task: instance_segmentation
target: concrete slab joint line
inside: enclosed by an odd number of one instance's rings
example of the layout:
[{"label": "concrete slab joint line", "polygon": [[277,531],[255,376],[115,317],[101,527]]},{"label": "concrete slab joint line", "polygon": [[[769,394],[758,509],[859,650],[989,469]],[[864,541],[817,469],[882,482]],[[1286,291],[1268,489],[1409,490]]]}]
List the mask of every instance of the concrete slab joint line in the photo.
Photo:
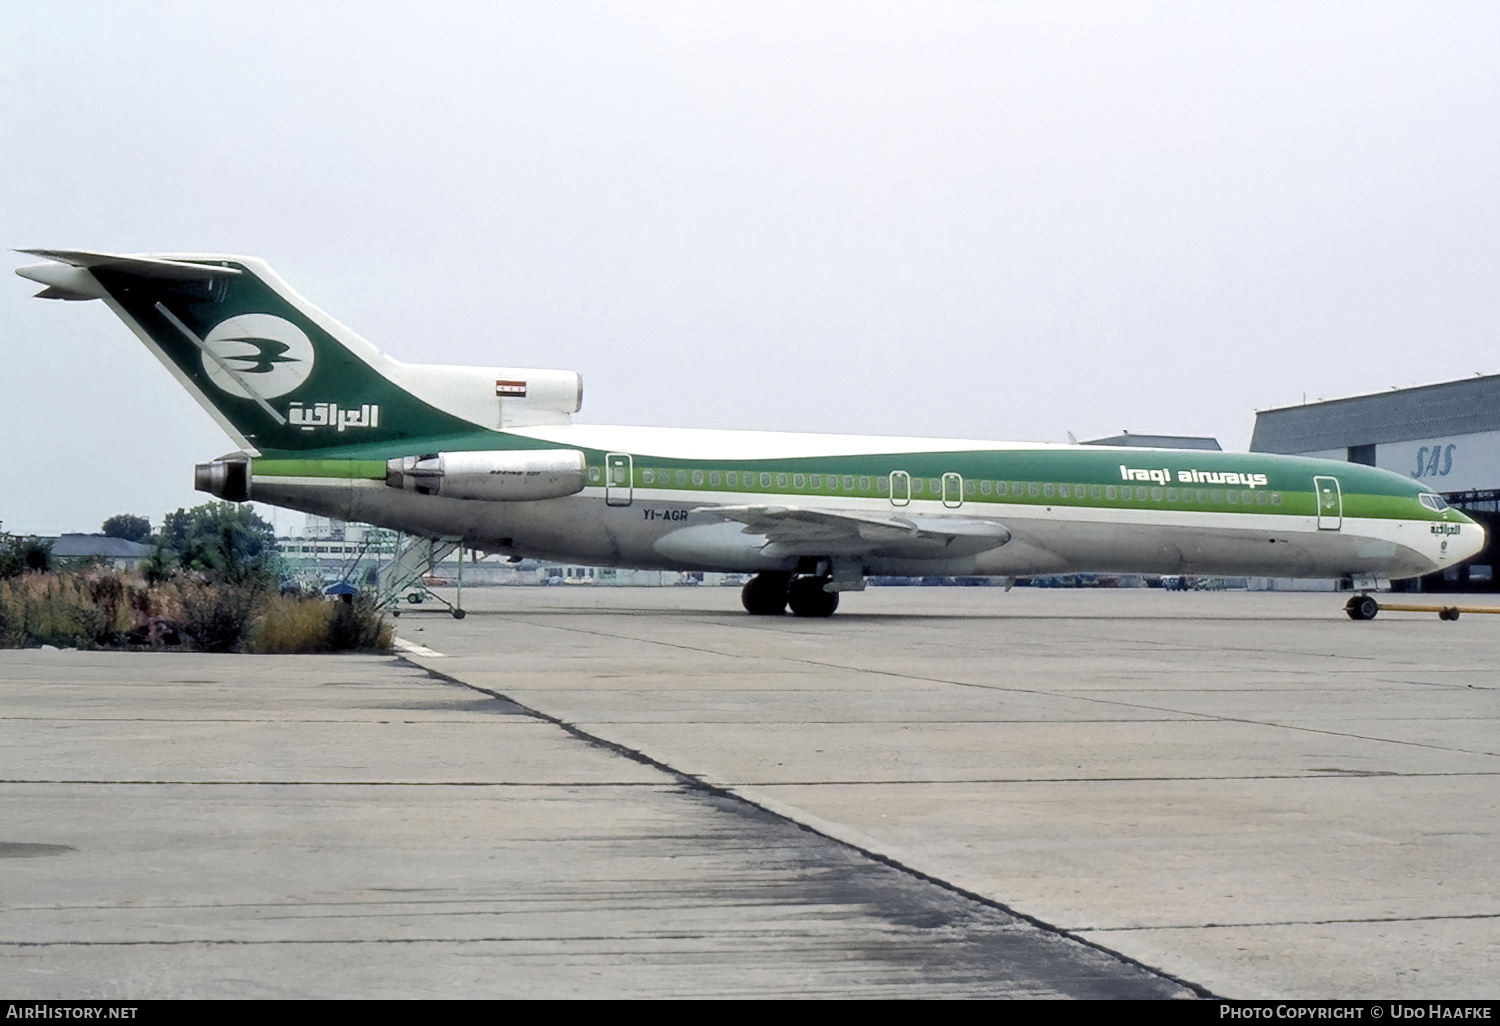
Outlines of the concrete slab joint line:
[{"label": "concrete slab joint line", "polygon": [[1500,833],[1500,806],[1489,783],[1498,772],[1494,623],[1385,619],[1375,631],[1349,621],[1337,596],[1310,594],[875,588],[847,599],[838,624],[746,617],[716,588],[628,594],[497,592],[476,597],[465,625],[431,624],[425,637],[448,654],[444,669],[803,825],[1029,915],[1217,993],[1243,998],[1383,994],[1396,998],[1480,997],[1500,954],[1492,870]]},{"label": "concrete slab joint line", "polygon": [[578,739],[669,774],[687,787],[712,796],[739,802],[782,820],[799,829],[844,847],[860,855],[928,884],[933,885],[1022,921],[1044,932],[1097,951],[1120,963],[1166,979],[1188,992],[1180,996],[1210,999],[1217,996],[1206,988],[1130,958],[1101,944],[1017,910],[1001,902],[959,887],[904,864],[880,852],[857,845],[753,801],[735,790],[714,785],[697,776],[683,772],[642,752],[598,736],[563,720],[527,706],[497,691],[479,686],[424,664],[408,652],[397,660],[423,670],[436,679],[483,693],[561,728]]}]

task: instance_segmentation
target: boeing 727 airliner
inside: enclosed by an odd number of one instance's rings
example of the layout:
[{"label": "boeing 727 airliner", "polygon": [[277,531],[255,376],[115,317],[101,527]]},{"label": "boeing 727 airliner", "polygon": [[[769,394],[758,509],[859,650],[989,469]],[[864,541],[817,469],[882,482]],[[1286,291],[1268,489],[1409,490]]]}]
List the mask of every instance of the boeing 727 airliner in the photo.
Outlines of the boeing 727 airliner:
[{"label": "boeing 727 airliner", "polygon": [[227,500],[257,501],[507,554],[615,567],[752,573],[742,601],[752,615],[830,616],[842,591],[861,590],[867,575],[1022,575],[1078,572],[1404,578],[1452,567],[1482,550],[1484,530],[1416,481],[1363,465],[1288,456],[953,440],[574,425],[569,418],[582,407],[582,379],[573,371],[419,365],[395,361],[303,299],[260,260],[236,256],[122,255],[60,250],[27,250],[51,261],[16,272],[43,285],[42,298],[104,301],[231,436],[240,451],[197,466],[197,488]]}]

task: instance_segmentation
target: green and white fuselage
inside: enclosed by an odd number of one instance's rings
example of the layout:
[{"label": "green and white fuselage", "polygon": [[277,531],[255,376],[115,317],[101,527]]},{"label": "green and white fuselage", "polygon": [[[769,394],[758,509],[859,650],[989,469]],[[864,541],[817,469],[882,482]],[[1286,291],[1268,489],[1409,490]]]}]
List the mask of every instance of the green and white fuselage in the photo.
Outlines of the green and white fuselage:
[{"label": "green and white fuselage", "polygon": [[819,575],[830,590],[856,589],[865,574],[1018,575],[1085,571],[1319,577],[1411,577],[1454,566],[1483,548],[1483,529],[1412,480],[1375,468],[1334,461],[1260,454],[926,439],[577,425],[569,421],[581,402],[581,382],[571,371],[423,366],[395,362],[297,296],[261,262],[241,257],[132,257],[34,250],[56,262],[20,270],[51,298],[103,299],[236,440],[242,452],[199,467],[199,486],[227,498],[244,498],[512,554],[620,567]]}]

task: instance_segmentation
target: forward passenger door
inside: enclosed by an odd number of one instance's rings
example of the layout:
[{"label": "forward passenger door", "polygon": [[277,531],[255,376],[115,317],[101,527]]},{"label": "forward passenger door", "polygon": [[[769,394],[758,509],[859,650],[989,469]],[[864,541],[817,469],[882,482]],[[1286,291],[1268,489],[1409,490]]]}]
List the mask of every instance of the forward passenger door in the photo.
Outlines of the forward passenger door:
[{"label": "forward passenger door", "polygon": [[1342,505],[1340,485],[1336,477],[1314,477],[1315,490],[1317,505],[1317,526],[1319,530],[1341,530],[1342,514]]}]

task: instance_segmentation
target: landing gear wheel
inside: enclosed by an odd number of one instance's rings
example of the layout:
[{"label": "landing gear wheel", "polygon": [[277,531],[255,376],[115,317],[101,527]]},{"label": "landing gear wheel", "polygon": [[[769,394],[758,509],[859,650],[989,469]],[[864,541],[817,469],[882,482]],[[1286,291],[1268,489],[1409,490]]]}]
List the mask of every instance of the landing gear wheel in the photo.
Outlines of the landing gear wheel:
[{"label": "landing gear wheel", "polygon": [[1459,619],[1461,610],[1456,607],[1446,607],[1440,611],[1438,615],[1440,620],[1449,621],[1455,621]]},{"label": "landing gear wheel", "polygon": [[413,592],[408,594],[407,598],[407,602],[414,605],[423,603],[423,596],[418,592]]},{"label": "landing gear wheel", "polygon": [[822,618],[831,617],[838,607],[839,599],[838,593],[825,591],[823,586],[831,579],[826,577],[801,576],[791,582],[788,593],[788,602],[794,615],[806,618]]},{"label": "landing gear wheel", "polygon": [[452,615],[454,619],[463,619],[466,615],[466,611],[460,608],[456,608],[452,610]]},{"label": "landing gear wheel", "polygon": [[783,573],[763,573],[751,578],[742,589],[742,603],[750,615],[778,616],[783,614],[787,606],[790,575]]},{"label": "landing gear wheel", "polygon": [[1350,598],[1346,606],[1346,613],[1352,620],[1373,620],[1379,612],[1378,602],[1372,597],[1365,595],[1357,595]]}]

